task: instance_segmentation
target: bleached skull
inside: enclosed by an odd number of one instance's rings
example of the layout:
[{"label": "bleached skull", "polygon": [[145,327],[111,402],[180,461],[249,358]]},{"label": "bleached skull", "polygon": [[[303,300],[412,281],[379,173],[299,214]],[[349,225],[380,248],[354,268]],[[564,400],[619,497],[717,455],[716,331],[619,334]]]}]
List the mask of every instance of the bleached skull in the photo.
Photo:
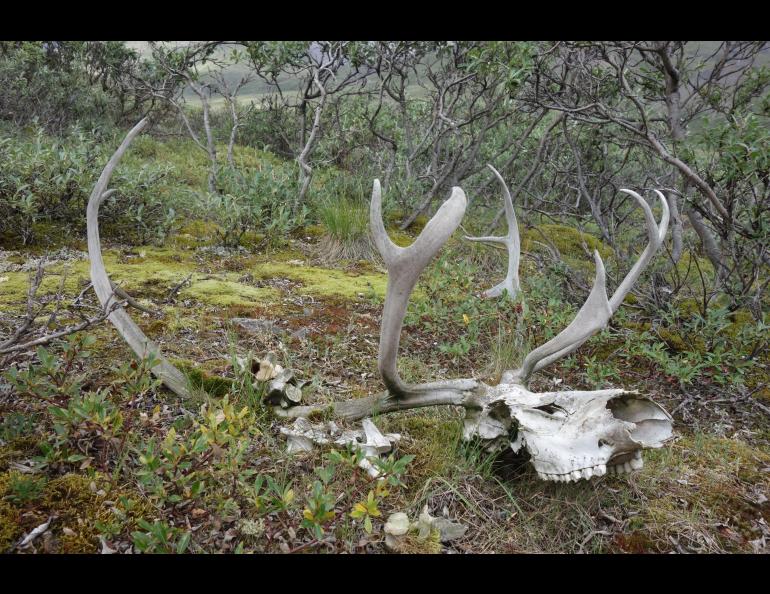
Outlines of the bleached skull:
[{"label": "bleached skull", "polygon": [[642,465],[641,449],[661,447],[672,435],[672,419],[664,409],[649,399],[624,390],[572,391],[533,393],[517,384],[502,384],[489,390],[488,397],[480,409],[470,410],[465,420],[464,438],[469,439],[476,437],[487,443],[491,450],[509,445],[516,453],[523,447],[527,450],[538,474],[544,480],[567,482],[604,475],[608,471],[621,473],[639,469]]}]

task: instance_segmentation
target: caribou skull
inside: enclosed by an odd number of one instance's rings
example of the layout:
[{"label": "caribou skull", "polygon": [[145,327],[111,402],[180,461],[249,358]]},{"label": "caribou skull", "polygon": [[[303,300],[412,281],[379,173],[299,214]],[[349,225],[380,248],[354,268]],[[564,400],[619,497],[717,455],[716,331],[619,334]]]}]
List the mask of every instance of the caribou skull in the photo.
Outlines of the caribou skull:
[{"label": "caribou skull", "polygon": [[[400,335],[408,301],[421,273],[461,223],[468,202],[462,189],[454,186],[450,198],[444,202],[410,247],[398,247],[388,237],[381,215],[381,192],[379,180],[374,181],[370,212],[372,238],[388,270],[388,282],[382,318],[378,360],[378,368],[387,389],[383,394],[333,404],[335,416],[355,421],[376,414],[427,406],[450,405],[465,407],[464,438],[481,440],[491,450],[510,446],[515,452],[525,447],[541,479],[567,482],[602,475],[609,471],[626,472],[642,467],[641,449],[661,447],[672,435],[672,420],[668,412],[648,398],[621,389],[533,393],[526,388],[532,374],[577,349],[607,323],[662,244],[668,227],[669,211],[665,196],[656,190],[662,209],[661,223],[657,223],[647,202],[632,190],[620,190],[634,197],[644,212],[649,244],[610,298],[606,294],[604,265],[598,252],[594,253],[596,272],[592,291],[572,322],[560,334],[525,356],[521,368],[504,372],[498,385],[490,386],[471,378],[416,384],[405,383],[398,374],[397,359]],[[103,306],[107,307],[115,297],[101,257],[98,227],[98,208],[107,191],[111,174],[130,142],[146,125],[145,119],[132,129],[106,166],[93,191],[88,206],[88,241],[93,285]],[[117,308],[109,318],[138,356],[144,357],[153,352],[160,362],[152,371],[169,389],[182,396],[189,395],[182,373],[160,356],[158,347],[143,334],[122,308]],[[468,240],[503,243],[509,255],[507,278],[483,295],[494,298],[507,292],[511,297],[520,291],[518,272],[520,241],[511,196],[501,175],[490,166],[502,186],[508,232],[505,237],[481,237]],[[274,411],[278,416],[301,418],[323,410],[320,406],[296,406]]]}]

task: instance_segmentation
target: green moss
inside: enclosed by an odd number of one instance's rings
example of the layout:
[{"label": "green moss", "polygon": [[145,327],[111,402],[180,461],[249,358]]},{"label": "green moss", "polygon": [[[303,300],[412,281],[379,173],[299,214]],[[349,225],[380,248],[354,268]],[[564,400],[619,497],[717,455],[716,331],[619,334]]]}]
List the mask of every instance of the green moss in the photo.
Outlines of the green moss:
[{"label": "green moss", "polygon": [[428,222],[430,220],[428,216],[424,215],[418,215],[409,227],[409,230],[418,235],[424,228]]},{"label": "green moss", "polygon": [[280,297],[280,291],[267,287],[254,287],[235,282],[239,275],[225,275],[233,278],[235,280],[222,280],[210,278],[193,282],[179,293],[181,299],[192,298],[208,304],[222,307],[236,305],[257,305],[276,300]]},{"label": "green moss", "polygon": [[210,395],[216,397],[222,397],[230,393],[233,387],[234,383],[231,379],[213,375],[195,366],[193,362],[185,360],[175,359],[171,362],[180,369],[189,379],[194,389],[202,389]]},{"label": "green moss", "polygon": [[302,231],[302,235],[310,237],[319,238],[325,234],[326,228],[322,225],[319,224],[315,225],[310,225],[305,227]]},{"label": "green moss", "polygon": [[215,224],[202,221],[192,221],[181,228],[178,232],[171,235],[168,242],[176,247],[181,249],[192,250],[199,247],[214,245],[218,243],[218,239],[217,230],[220,228]]},{"label": "green moss", "polygon": [[460,440],[462,427],[459,417],[447,411],[432,411],[419,414],[405,414],[398,417],[388,416],[377,421],[382,431],[406,434],[410,439],[407,453],[416,454],[416,458],[411,464],[409,470],[410,484],[418,485],[432,476],[450,476],[459,468],[457,447]]},{"label": "green moss", "polygon": [[695,299],[691,298],[687,298],[677,302],[676,306],[678,310],[684,318],[700,315],[701,311],[701,304]]},{"label": "green moss", "polygon": [[33,455],[37,450],[37,445],[40,438],[36,433],[31,435],[26,435],[10,439],[6,445],[0,447],[0,471],[7,470],[11,462],[26,457]]},{"label": "green moss", "polygon": [[738,309],[730,315],[731,323],[722,331],[728,336],[733,339],[737,337],[746,326],[756,324],[756,321],[750,311],[743,309]]},{"label": "green moss", "polygon": [[537,248],[536,242],[545,243],[544,237],[548,238],[556,247],[567,264],[571,267],[587,272],[592,272],[595,267],[592,257],[588,256],[583,247],[584,242],[589,251],[597,250],[605,263],[613,254],[612,250],[597,238],[587,233],[582,233],[573,227],[556,224],[543,224],[522,232],[522,251],[530,251]]},{"label": "green moss", "polygon": [[[143,246],[135,249],[135,255],[127,257],[116,250],[104,250],[103,255],[105,266],[112,280],[119,284],[130,293],[135,292],[137,297],[144,297],[142,289],[147,285],[159,285],[163,287],[163,295],[190,272],[194,270],[195,264],[192,260],[190,254],[171,247],[159,247]],[[57,293],[64,275],[64,292],[69,295],[77,295],[90,280],[90,264],[88,259],[58,263],[46,267],[45,274],[37,293],[38,297]],[[7,272],[0,275],[0,304],[18,310],[25,307],[29,281],[29,272]]]},{"label": "green moss", "polygon": [[676,352],[685,352],[689,351],[693,352],[704,353],[706,349],[706,345],[703,339],[699,336],[695,336],[689,335],[685,336],[675,331],[670,330],[666,328],[659,328],[657,331],[658,336],[665,342],[670,349]]},{"label": "green moss", "polygon": [[126,510],[127,520],[124,528],[129,531],[138,518],[152,515],[154,509],[137,493],[123,489],[112,489],[106,476],[97,473],[92,477],[76,474],[68,474],[48,481],[41,497],[34,505],[34,511],[21,514],[22,510],[3,499],[7,493],[11,473],[0,474],[0,550],[5,550],[24,534],[49,517],[57,517],[50,529],[54,537],[55,552],[65,553],[97,553],[100,545],[97,522],[108,522],[116,518],[110,508],[122,497],[131,498],[135,504],[130,511]]},{"label": "green moss", "polygon": [[24,529],[20,523],[21,510],[16,508],[8,502],[3,500],[4,492],[4,487],[3,482],[8,473],[4,475],[0,475],[0,553],[6,552],[24,535]]},{"label": "green moss", "polygon": [[360,294],[367,295],[373,290],[377,296],[384,297],[386,284],[386,275],[377,273],[352,274],[341,270],[303,266],[296,266],[283,262],[268,262],[256,266],[253,271],[254,275],[264,279],[275,278],[285,278],[301,282],[303,286],[302,291],[308,293],[320,296],[338,296],[350,299],[356,299]]},{"label": "green moss", "polygon": [[678,274],[684,283],[697,291],[701,289],[701,279],[698,269],[699,267],[706,279],[713,279],[715,275],[713,266],[708,258],[695,256],[688,250],[685,250],[676,265]]},{"label": "green moss", "polygon": [[388,232],[391,239],[394,243],[400,247],[407,247],[414,242],[414,237],[408,233],[395,229]]}]

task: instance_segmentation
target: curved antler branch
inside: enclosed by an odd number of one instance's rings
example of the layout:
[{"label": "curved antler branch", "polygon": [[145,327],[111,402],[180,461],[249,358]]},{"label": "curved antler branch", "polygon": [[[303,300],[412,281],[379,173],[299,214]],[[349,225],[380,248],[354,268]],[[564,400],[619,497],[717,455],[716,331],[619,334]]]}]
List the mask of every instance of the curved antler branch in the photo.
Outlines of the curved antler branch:
[{"label": "curved antler branch", "polygon": [[473,380],[454,380],[415,385],[403,383],[397,371],[397,358],[401,331],[409,298],[421,273],[459,225],[464,215],[467,204],[466,196],[461,188],[453,186],[451,196],[441,206],[414,242],[409,247],[399,247],[392,242],[386,232],[381,213],[381,184],[376,178],[374,182],[370,210],[370,225],[374,243],[381,255],[388,271],[388,281],[382,317],[378,361],[378,368],[389,392],[396,398],[406,398],[427,392],[447,391],[451,393],[472,389],[477,383]]},{"label": "curved antler branch", "polygon": [[[106,165],[99,178],[91,194],[87,208],[87,233],[91,280],[98,299],[107,312],[116,299],[112,284],[104,266],[101,250],[98,222],[99,207],[103,201],[112,191],[105,191],[115,168],[134,138],[144,129],[148,122],[145,117],[128,134]],[[107,317],[138,357],[143,358],[152,353],[160,362],[151,370],[170,390],[183,397],[189,396],[188,383],[185,375],[161,356],[159,347],[146,336],[122,307],[118,307]]]},{"label": "curved antler branch", "polygon": [[661,222],[657,224],[650,208],[646,201],[636,192],[621,188],[620,191],[628,194],[635,198],[643,210],[646,222],[648,234],[648,244],[640,257],[617,288],[610,299],[610,303],[613,313],[617,310],[630,290],[662,244],[667,232],[670,216],[670,210],[665,196],[659,190],[654,190],[660,200],[662,211]]},{"label": "curved antler branch", "polygon": [[520,292],[519,272],[520,250],[520,240],[517,221],[509,189],[501,174],[489,163],[487,167],[492,171],[499,181],[502,187],[508,232],[506,236],[498,237],[494,236],[476,237],[465,236],[465,239],[470,241],[500,243],[506,246],[508,253],[508,267],[505,279],[497,285],[482,294],[484,298],[491,298],[501,296],[506,290],[510,297],[514,297]]},{"label": "curved antler branch", "polygon": [[534,371],[538,363],[547,358],[561,353],[573,346],[581,344],[597,331],[605,327],[613,313],[606,295],[606,275],[604,265],[599,253],[595,249],[594,254],[596,269],[596,274],[593,287],[587,299],[572,322],[561,332],[557,336],[528,354],[517,376],[525,383]]},{"label": "curved antler branch", "polygon": [[[640,195],[630,190],[621,189],[621,191],[634,197],[643,209],[648,233],[648,244],[642,254],[615,291],[610,299],[606,298],[604,267],[597,251],[594,256],[597,262],[597,274],[591,294],[571,324],[552,340],[529,354],[519,370],[505,372],[501,381],[519,381],[525,384],[533,373],[573,352],[583,344],[596,332],[605,326],[609,319],[617,310],[630,290],[662,244],[667,231],[670,215],[668,204],[661,191],[655,190],[661,202],[662,212],[660,223],[656,223],[650,207]],[[593,307],[609,314],[604,322],[600,324],[601,316],[589,316],[584,311],[593,298]],[[599,280],[602,286],[601,292],[606,303],[606,310],[595,295]],[[579,324],[586,324],[584,332],[578,332],[573,328],[580,319],[582,314],[584,319]],[[555,345],[561,347],[554,350]]]}]

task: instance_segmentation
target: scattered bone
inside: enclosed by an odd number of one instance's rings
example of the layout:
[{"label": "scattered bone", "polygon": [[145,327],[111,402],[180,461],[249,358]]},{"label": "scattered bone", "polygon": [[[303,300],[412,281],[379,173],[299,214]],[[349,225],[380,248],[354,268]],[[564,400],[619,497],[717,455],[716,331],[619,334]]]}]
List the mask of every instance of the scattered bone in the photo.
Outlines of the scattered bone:
[{"label": "scattered bone", "polygon": [[400,511],[389,516],[384,528],[386,536],[386,547],[390,550],[398,552],[403,550],[405,540],[410,537],[425,541],[437,532],[440,542],[448,542],[462,538],[467,531],[468,526],[445,518],[431,516],[427,504],[415,522],[410,522],[407,514]]},{"label": "scattered bone", "polygon": [[259,361],[259,368],[254,378],[259,381],[267,381],[273,379],[281,372],[276,362],[276,357],[274,353],[270,352],[266,356],[265,358]]},{"label": "scattered bone", "polygon": [[39,536],[45,532],[48,528],[50,524],[53,519],[52,515],[46,522],[38,526],[34,529],[25,537],[19,542],[18,547],[23,548],[29,546],[32,541]]},{"label": "scattered bone", "polygon": [[385,533],[395,536],[400,536],[404,535],[408,532],[410,525],[409,519],[406,513],[398,512],[389,516],[384,528]]},{"label": "scattered bone", "polygon": [[299,417],[291,427],[281,427],[280,432],[287,437],[287,453],[305,452],[312,451],[314,445],[322,445],[333,444],[340,447],[351,446],[363,450],[367,457],[358,464],[373,478],[377,478],[380,473],[376,467],[368,458],[377,457],[390,451],[393,443],[397,442],[402,437],[398,434],[382,434],[370,419],[364,419],[362,430],[351,430],[341,431],[334,422],[311,424],[307,419]]}]

